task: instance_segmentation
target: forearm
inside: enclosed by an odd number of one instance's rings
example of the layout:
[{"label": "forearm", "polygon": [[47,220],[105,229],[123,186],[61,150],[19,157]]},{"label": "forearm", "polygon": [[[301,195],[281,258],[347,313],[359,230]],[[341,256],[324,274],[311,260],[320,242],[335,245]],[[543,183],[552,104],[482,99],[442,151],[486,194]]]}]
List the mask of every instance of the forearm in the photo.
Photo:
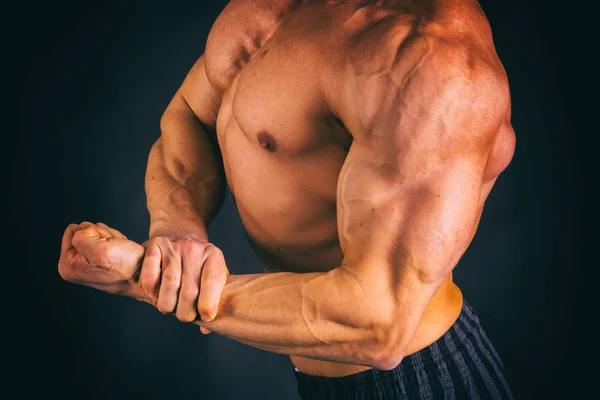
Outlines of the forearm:
[{"label": "forearm", "polygon": [[387,344],[387,332],[394,310],[387,298],[376,296],[374,291],[365,291],[363,284],[354,277],[338,268],[328,273],[310,273],[304,274],[282,273],[230,276],[223,292],[217,317],[211,322],[196,321],[198,325],[254,347],[279,353],[345,363],[381,367]]},{"label": "forearm", "polygon": [[171,229],[183,230],[205,236],[207,227],[218,211],[223,201],[225,190],[224,176],[218,149],[208,130],[191,113],[182,99],[175,98],[165,113],[161,121],[162,136],[151,149],[146,175],[146,184],[147,204],[151,220],[151,236],[158,234],[168,234]]}]

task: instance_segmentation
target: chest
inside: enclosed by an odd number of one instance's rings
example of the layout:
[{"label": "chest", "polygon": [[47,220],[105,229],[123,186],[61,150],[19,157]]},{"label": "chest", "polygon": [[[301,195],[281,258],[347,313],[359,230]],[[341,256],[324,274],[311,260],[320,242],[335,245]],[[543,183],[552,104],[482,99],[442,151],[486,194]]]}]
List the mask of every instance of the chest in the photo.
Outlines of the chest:
[{"label": "chest", "polygon": [[317,71],[323,68],[323,61],[308,43],[289,43],[283,44],[274,39],[261,48],[259,54],[250,61],[234,80],[223,100],[221,117],[223,121],[229,120],[232,124],[236,125],[247,140],[258,145],[270,153],[285,156],[298,156],[315,150],[331,138],[332,130],[327,122],[331,120],[331,113],[327,106],[320,75]]},{"label": "chest", "polygon": [[240,133],[249,144],[278,157],[291,157],[306,154],[322,148],[329,140],[349,148],[352,139],[333,114],[328,104],[332,79],[340,59],[339,41],[331,35],[328,27],[330,17],[315,14],[313,9],[293,11],[279,20],[243,21],[244,26],[233,26],[224,14],[225,21],[216,21],[207,46],[206,61],[207,73],[212,84],[223,90],[222,101],[217,120],[217,131],[221,145],[230,140],[239,140]]}]

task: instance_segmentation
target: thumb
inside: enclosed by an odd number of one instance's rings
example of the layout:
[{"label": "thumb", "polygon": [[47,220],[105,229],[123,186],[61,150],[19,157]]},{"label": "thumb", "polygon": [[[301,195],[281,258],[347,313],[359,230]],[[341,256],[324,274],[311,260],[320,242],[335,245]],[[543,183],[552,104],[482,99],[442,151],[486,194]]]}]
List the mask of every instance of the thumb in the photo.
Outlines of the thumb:
[{"label": "thumb", "polygon": [[101,236],[94,226],[90,225],[75,232],[71,241],[71,243],[78,253],[79,253],[87,259],[95,263],[91,258],[98,258],[101,244],[100,240]]},{"label": "thumb", "polygon": [[133,241],[127,239],[116,237],[111,237],[105,240],[104,245],[106,248],[108,265],[114,268],[119,268],[123,277],[128,279],[132,278],[141,267],[145,251],[145,247]]},{"label": "thumb", "polygon": [[117,237],[113,237],[103,238],[98,230],[93,226],[89,226],[76,232],[72,240],[72,244],[77,251],[90,262],[96,266],[108,268],[118,271],[120,276],[124,279],[128,279],[133,277],[141,265],[145,249],[144,247],[132,241]]}]

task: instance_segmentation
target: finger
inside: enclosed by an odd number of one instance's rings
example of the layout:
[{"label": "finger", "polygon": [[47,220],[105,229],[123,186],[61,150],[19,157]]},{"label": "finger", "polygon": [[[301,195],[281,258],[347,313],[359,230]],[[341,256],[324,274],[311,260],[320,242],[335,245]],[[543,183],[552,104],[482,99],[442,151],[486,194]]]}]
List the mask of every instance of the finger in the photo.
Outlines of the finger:
[{"label": "finger", "polygon": [[73,279],[73,267],[71,263],[73,258],[77,254],[75,249],[72,243],[72,239],[77,229],[79,229],[79,224],[69,224],[65,230],[61,242],[61,251],[58,264],[58,272],[61,277],[65,280],[70,281]]},{"label": "finger", "polygon": [[181,256],[170,248],[168,253],[165,252],[166,248],[161,248],[162,258],[162,270],[160,286],[157,306],[160,311],[164,313],[171,313],[175,310],[178,298],[178,294],[181,283]]},{"label": "finger", "polygon": [[128,238],[119,231],[106,225],[106,224],[100,222],[95,225],[101,228],[110,233],[113,237],[117,237],[125,239],[127,239]]},{"label": "finger", "polygon": [[72,240],[75,233],[80,230],[92,225],[92,224],[88,222],[84,222],[80,224],[76,224],[72,223],[68,225],[63,235],[61,242],[61,253],[65,253],[69,249],[73,248]]},{"label": "finger", "polygon": [[98,228],[93,225],[90,225],[83,229],[76,231],[72,239],[72,243],[78,253],[86,259],[94,266],[108,268],[112,270],[120,279],[128,279],[132,278],[141,266],[141,261],[145,251],[144,247],[132,241],[119,238],[114,238],[110,241],[103,237]]},{"label": "finger", "polygon": [[69,224],[65,230],[61,242],[61,255],[66,253],[70,248],[73,248],[72,241],[72,239],[75,233],[79,228],[79,224]]},{"label": "finger", "polygon": [[150,244],[146,249],[144,258],[142,264],[140,279],[142,288],[149,297],[153,299],[158,298],[158,287],[161,276],[161,262],[162,256],[160,248],[157,244]]},{"label": "finger", "polygon": [[104,249],[104,253],[107,259],[107,265],[113,269],[118,271],[122,279],[131,279],[138,273],[141,267],[145,252],[145,248],[141,245],[133,241],[116,237],[111,237],[108,239],[99,239],[100,242]]},{"label": "finger", "polygon": [[109,231],[105,229],[101,226],[99,224],[95,224],[94,227],[98,233],[100,237],[100,238],[105,239],[112,237],[113,237]]},{"label": "finger", "polygon": [[196,318],[197,310],[196,306],[200,289],[200,279],[202,268],[201,252],[184,252],[182,255],[182,261],[183,269],[178,303],[176,313],[177,318],[183,322],[191,322]]},{"label": "finger", "polygon": [[213,332],[204,327],[200,327],[200,329],[201,333],[205,334],[205,335],[210,333]]},{"label": "finger", "polygon": [[216,256],[211,256],[205,262],[202,271],[199,300],[198,298],[198,311],[201,315],[203,321],[212,321],[216,316],[221,295],[227,279],[228,271],[223,258]]},{"label": "finger", "polygon": [[88,225],[87,227],[77,230],[73,236],[71,242],[76,251],[91,262],[95,264],[102,265],[106,264],[105,260],[106,256],[103,245],[105,242],[100,241],[101,237],[94,225]]}]

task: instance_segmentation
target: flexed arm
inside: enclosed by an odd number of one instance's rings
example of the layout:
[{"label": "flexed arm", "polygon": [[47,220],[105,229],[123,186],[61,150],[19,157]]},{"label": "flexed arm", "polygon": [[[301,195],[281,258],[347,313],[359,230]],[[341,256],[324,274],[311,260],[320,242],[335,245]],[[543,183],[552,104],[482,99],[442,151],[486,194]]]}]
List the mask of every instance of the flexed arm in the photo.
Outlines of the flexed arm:
[{"label": "flexed arm", "polygon": [[[143,244],[146,248],[140,282],[146,294],[157,302],[158,309],[165,313],[175,313],[181,321],[192,321],[198,316],[195,302],[177,302],[177,297],[180,293],[187,298],[196,300],[199,294],[198,282],[204,278],[206,290],[202,293],[203,301],[211,304],[216,303],[225,282],[227,271],[221,251],[209,242],[206,229],[221,207],[224,199],[226,184],[221,155],[215,135],[216,119],[221,100],[220,93],[209,83],[203,55],[195,64],[172,99],[161,119],[161,135],[150,152],[146,175],[147,204],[151,221],[149,240]],[[206,279],[210,271],[205,265],[218,266],[220,270],[226,272],[213,279]],[[207,288],[214,285],[213,290]]]},{"label": "flexed arm", "polygon": [[198,322],[201,326],[261,349],[311,358],[390,369],[400,362],[431,299],[447,278],[472,239],[485,197],[483,186],[500,173],[505,164],[484,178],[493,144],[506,120],[509,104],[508,86],[503,71],[477,55],[432,38],[417,37],[404,43],[395,62],[385,73],[359,73],[345,78],[352,85],[340,100],[337,112],[354,139],[338,180],[337,203],[338,229],[344,256],[343,264],[328,273],[295,274],[291,273],[245,276],[230,276],[224,290],[218,315],[213,322]]},{"label": "flexed arm", "polygon": [[[203,279],[205,288],[201,295],[202,303],[216,305],[228,273],[221,251],[208,241],[206,229],[222,205],[226,185],[221,158],[214,131],[217,112],[220,105],[220,94],[211,86],[206,74],[204,57],[200,57],[188,74],[161,118],[161,135],[150,151],[146,174],[147,204],[151,219],[150,238],[143,246],[127,240],[122,234],[101,224],[71,224],[65,232],[59,264],[59,272],[66,280],[87,285],[109,292],[134,297],[152,304],[164,313],[174,313],[181,321],[192,321],[197,317],[198,283]],[[190,302],[176,302],[179,294],[194,301]],[[220,274],[216,276],[210,272],[212,268],[218,268]]]},{"label": "flexed arm", "polygon": [[214,131],[217,112],[220,104],[220,95],[210,84],[206,75],[204,57],[199,58],[170,102],[160,121],[161,135],[152,148],[149,156],[145,182],[147,198],[147,204],[151,219],[150,236],[180,235],[183,231],[206,239],[206,229],[222,205],[226,185],[221,158]]},{"label": "flexed arm", "polygon": [[[327,273],[279,273],[229,276],[221,296],[217,317],[211,321],[194,321],[200,326],[258,348],[285,354],[386,369],[394,368],[400,361],[432,297],[447,278],[470,242],[482,208],[484,175],[498,130],[505,124],[509,101],[505,76],[476,55],[464,63],[462,49],[453,49],[446,43],[419,38],[406,44],[399,64],[391,66],[388,76],[355,76],[356,88],[336,111],[355,138],[340,174],[338,184],[338,230],[345,257],[341,266]],[[207,304],[199,302],[200,312],[206,313]],[[180,295],[179,302],[190,301]]]}]

